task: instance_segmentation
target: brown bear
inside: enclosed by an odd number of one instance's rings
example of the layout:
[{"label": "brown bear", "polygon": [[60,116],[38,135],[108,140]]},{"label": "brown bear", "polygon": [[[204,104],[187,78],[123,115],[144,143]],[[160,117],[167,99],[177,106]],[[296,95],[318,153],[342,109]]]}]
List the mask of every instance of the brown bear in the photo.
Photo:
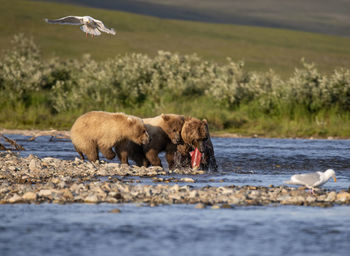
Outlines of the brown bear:
[{"label": "brown bear", "polygon": [[200,169],[204,170],[208,170],[217,171],[217,166],[214,151],[213,145],[211,141],[207,120],[203,119],[202,121],[196,118],[191,117],[187,117],[183,126],[181,133],[182,143],[168,148],[169,150],[167,153],[167,158],[169,169],[174,169],[191,168],[191,159],[190,152],[196,148],[202,153]]},{"label": "brown bear", "polygon": [[71,140],[76,150],[83,160],[84,158],[84,153],[90,161],[94,162],[99,159],[98,152],[100,151],[108,159],[112,159],[116,156],[112,148],[119,142],[125,140],[130,140],[140,145],[149,142],[149,136],[143,122],[140,118],[122,113],[112,113],[100,111],[93,111],[84,114],[75,121],[71,129]]},{"label": "brown bear", "polygon": [[150,142],[141,146],[136,144],[131,141],[124,141],[116,144],[115,150],[120,160],[124,164],[128,164],[128,160],[129,158],[135,161],[138,166],[149,166],[150,164],[154,166],[162,166],[160,158],[158,156],[159,153],[163,151],[167,151],[167,147],[174,144],[178,144],[181,140],[180,132],[181,132],[184,121],[184,116],[175,114],[162,114],[152,118],[143,119],[148,133],[150,137]]}]

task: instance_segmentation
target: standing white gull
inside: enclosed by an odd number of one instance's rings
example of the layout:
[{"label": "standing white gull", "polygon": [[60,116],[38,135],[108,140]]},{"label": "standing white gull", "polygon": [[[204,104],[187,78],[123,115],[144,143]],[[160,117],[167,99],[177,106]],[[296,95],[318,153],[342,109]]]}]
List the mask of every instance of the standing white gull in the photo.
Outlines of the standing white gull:
[{"label": "standing white gull", "polygon": [[115,30],[112,28],[110,29],[105,26],[102,22],[102,21],[95,19],[89,16],[67,16],[54,20],[46,19],[44,20],[48,23],[54,24],[73,25],[82,25],[80,29],[85,32],[87,37],[88,33],[92,35],[93,36],[97,36],[101,35],[101,32],[103,32],[114,35],[116,34]]},{"label": "standing white gull", "polygon": [[284,182],[284,183],[294,185],[302,185],[307,187],[308,188],[312,189],[312,193],[314,190],[314,188],[322,185],[328,181],[332,176],[334,180],[336,183],[336,178],[335,173],[333,169],[329,169],[324,172],[318,172],[302,174],[298,174],[291,176],[290,180]]}]

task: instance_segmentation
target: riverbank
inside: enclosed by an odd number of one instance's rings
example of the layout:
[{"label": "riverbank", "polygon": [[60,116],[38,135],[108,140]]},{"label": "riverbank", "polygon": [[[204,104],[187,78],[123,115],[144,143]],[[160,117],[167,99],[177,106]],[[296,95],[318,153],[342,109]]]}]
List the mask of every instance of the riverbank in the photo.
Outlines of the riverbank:
[{"label": "riverbank", "polygon": [[[64,130],[57,130],[53,129],[47,130],[32,129],[34,130],[24,129],[6,129],[0,128],[0,134],[16,134],[26,136],[30,136],[32,140],[40,136],[49,136],[64,139],[70,139],[70,131]],[[248,136],[249,135],[244,135],[237,133],[233,133],[221,131],[210,132],[211,137],[226,138],[275,138],[275,136],[268,136],[255,134]],[[281,136],[280,138],[304,139],[325,139],[329,140],[336,139],[350,139],[350,137],[323,136],[315,136],[295,137]]]},{"label": "riverbank", "polygon": [[[77,159],[73,160],[65,160],[49,157],[41,159],[33,155],[23,158],[12,152],[0,152],[0,204],[27,203],[119,203],[136,203],[152,206],[168,204],[193,204],[200,208],[210,207],[215,208],[229,208],[237,205],[241,206],[256,205],[295,205],[329,207],[337,204],[342,205],[350,205],[350,191],[331,191],[317,188],[314,195],[303,188],[293,188],[285,186],[220,186],[216,187],[212,186],[196,187],[191,185],[197,181],[206,172],[189,170],[182,171],[178,170],[171,172],[158,167],[143,168],[103,162],[97,165]],[[143,185],[136,177],[147,177],[159,185]]]}]

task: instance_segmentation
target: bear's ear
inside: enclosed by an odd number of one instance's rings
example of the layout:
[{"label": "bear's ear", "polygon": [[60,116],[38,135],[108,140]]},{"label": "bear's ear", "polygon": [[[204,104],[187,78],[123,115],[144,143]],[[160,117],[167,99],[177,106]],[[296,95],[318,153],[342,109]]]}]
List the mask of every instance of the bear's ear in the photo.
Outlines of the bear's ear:
[{"label": "bear's ear", "polygon": [[191,116],[186,116],[185,121],[189,121],[193,118]]},{"label": "bear's ear", "polygon": [[129,124],[132,124],[136,121],[131,117],[129,116],[127,119],[127,120]]},{"label": "bear's ear", "polygon": [[164,121],[167,121],[171,118],[167,115],[162,113],[161,116]]},{"label": "bear's ear", "polygon": [[207,126],[208,123],[206,119],[203,119],[202,122],[204,122]]}]

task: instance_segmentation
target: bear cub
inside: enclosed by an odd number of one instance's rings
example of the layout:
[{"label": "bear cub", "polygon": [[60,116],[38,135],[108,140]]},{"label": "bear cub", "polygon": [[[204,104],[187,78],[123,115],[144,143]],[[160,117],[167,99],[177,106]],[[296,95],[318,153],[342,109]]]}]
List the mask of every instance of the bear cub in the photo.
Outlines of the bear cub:
[{"label": "bear cub", "polygon": [[148,133],[150,137],[149,143],[144,144],[140,146],[136,144],[131,141],[123,141],[117,144],[115,148],[117,154],[120,160],[124,164],[129,164],[128,159],[134,160],[138,166],[149,166],[150,164],[154,166],[162,166],[161,161],[158,154],[163,151],[167,151],[168,147],[174,144],[177,144],[181,142],[181,137],[180,133],[184,122],[184,116],[175,114],[162,114],[152,118],[143,119]]}]

